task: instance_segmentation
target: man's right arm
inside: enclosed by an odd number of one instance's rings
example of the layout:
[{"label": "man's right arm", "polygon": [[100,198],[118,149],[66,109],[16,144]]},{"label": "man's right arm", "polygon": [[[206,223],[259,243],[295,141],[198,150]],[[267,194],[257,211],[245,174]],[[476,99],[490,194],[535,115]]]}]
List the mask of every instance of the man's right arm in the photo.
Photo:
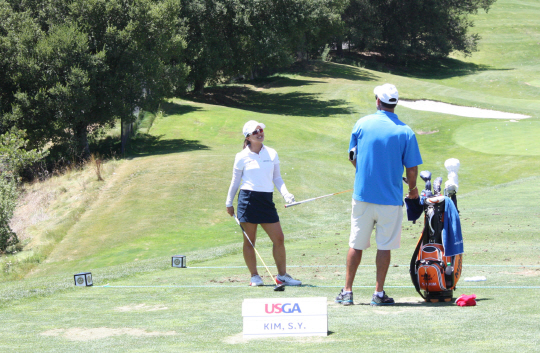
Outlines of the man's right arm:
[{"label": "man's right arm", "polygon": [[410,199],[417,199],[419,196],[417,185],[416,186],[418,172],[418,168],[419,167],[415,166],[410,168],[406,168],[406,174],[409,188],[408,197]]}]

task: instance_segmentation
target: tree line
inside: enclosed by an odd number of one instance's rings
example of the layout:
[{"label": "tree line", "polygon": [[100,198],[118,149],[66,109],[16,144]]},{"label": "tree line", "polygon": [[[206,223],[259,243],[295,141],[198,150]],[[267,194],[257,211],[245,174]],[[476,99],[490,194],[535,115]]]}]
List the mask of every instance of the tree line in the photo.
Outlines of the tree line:
[{"label": "tree line", "polygon": [[[120,123],[122,127],[134,119],[133,112],[138,109],[153,111],[165,98],[179,95],[191,90],[202,92],[205,86],[237,77],[251,78],[277,68],[284,68],[299,60],[309,60],[331,47],[341,53],[341,43],[347,43],[357,51],[372,51],[395,60],[410,58],[445,57],[455,50],[467,54],[476,50],[478,35],[468,33],[473,24],[467,17],[481,9],[487,11],[495,0],[0,0],[0,180],[0,199],[12,198],[21,168],[45,156],[45,150],[57,149],[70,158],[84,160],[90,156],[89,139],[104,128]],[[4,252],[12,233],[0,233],[0,252]],[[10,211],[0,213],[0,228],[5,228]],[[0,210],[15,206],[10,204]]]},{"label": "tree line", "polygon": [[487,10],[495,0],[0,0],[0,134],[15,128],[26,131],[30,148],[42,149],[50,144],[65,146],[68,153],[84,158],[89,157],[88,135],[119,121],[130,122],[137,107],[152,111],[163,98],[183,94],[188,87],[200,92],[207,85],[238,76],[251,77],[262,71],[291,65],[294,61],[314,57],[327,46],[339,47],[344,41],[359,51],[374,51],[398,60],[404,57],[445,57],[455,50],[468,54],[477,49],[478,36],[467,31],[473,25],[466,16],[481,9]]},{"label": "tree line", "polygon": [[476,49],[478,35],[467,33],[472,24],[466,17],[481,8],[488,10],[494,0],[67,0],[0,0],[0,134],[14,128],[27,131],[30,148],[42,149],[49,144],[66,146],[67,153],[84,158],[89,157],[88,135],[118,121],[130,122],[136,108],[154,109],[162,99],[183,93],[188,87],[201,92],[206,85],[242,75],[252,77],[259,71],[288,66],[296,60],[313,57],[328,45],[339,47],[345,41],[358,50],[375,51],[394,58],[446,56],[453,51],[470,53]]}]

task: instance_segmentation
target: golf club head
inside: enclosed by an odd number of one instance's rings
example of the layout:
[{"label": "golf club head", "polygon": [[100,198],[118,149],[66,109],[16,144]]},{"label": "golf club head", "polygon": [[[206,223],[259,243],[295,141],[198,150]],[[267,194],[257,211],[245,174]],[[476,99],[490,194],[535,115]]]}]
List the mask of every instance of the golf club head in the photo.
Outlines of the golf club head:
[{"label": "golf club head", "polygon": [[426,182],[431,180],[431,177],[432,175],[430,171],[424,171],[420,172],[420,177]]},{"label": "golf club head", "polygon": [[430,197],[427,195],[429,191],[430,196],[431,194],[431,172],[427,171],[422,171],[420,174],[421,179],[424,180],[425,184],[426,197]]},{"label": "golf club head", "polygon": [[441,178],[443,177],[437,177],[434,182],[433,186],[434,192],[436,195],[440,195],[441,191],[441,184],[443,179]]},{"label": "golf club head", "polygon": [[278,284],[274,287],[274,291],[284,291],[285,289],[285,284]]}]

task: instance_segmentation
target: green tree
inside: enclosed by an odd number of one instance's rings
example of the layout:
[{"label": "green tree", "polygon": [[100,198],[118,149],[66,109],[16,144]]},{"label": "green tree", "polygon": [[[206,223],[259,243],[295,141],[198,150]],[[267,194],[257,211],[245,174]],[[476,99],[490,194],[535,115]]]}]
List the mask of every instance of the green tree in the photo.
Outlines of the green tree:
[{"label": "green tree", "polygon": [[14,181],[0,175],[0,253],[5,252],[8,247],[15,245],[20,242],[15,232],[11,229],[9,224],[16,206],[17,195],[17,187]]},{"label": "green tree", "polygon": [[1,126],[4,132],[12,126],[27,130],[33,147],[42,147],[49,142],[71,146],[71,155],[86,158],[90,155],[88,144],[88,133],[101,127],[114,125],[118,118],[125,124],[133,120],[133,113],[136,108],[153,109],[165,98],[176,94],[185,88],[184,79],[187,72],[183,60],[184,42],[179,0],[109,0],[35,1],[11,0],[11,9],[4,0],[0,0],[0,9],[4,8],[4,16],[10,24],[18,17],[22,17],[32,25],[27,29],[13,25],[0,32],[0,42],[9,42],[4,51],[13,53],[12,59],[5,60],[2,64],[12,73],[5,84],[0,84],[0,98],[5,97],[6,104],[0,102]]},{"label": "green tree", "polygon": [[331,41],[337,31],[343,27],[340,14],[348,0],[183,0],[182,15],[188,28],[187,37],[186,62],[190,69],[188,81],[192,83],[195,91],[201,91],[206,83],[214,83],[240,75],[252,76],[257,70],[285,67],[295,61],[299,53],[313,53],[318,51]]},{"label": "green tree", "polygon": [[406,58],[443,57],[447,56],[453,51],[458,51],[468,55],[477,50],[478,34],[469,34],[468,30],[474,26],[468,15],[477,13],[480,8],[487,12],[495,0],[350,0],[350,4],[342,15],[347,27],[347,39],[360,50],[376,51],[399,60]]},{"label": "green tree", "polygon": [[19,174],[22,169],[30,165],[43,158],[47,154],[33,150],[26,150],[28,142],[25,138],[24,131],[13,129],[0,136],[0,253],[5,252],[8,247],[15,245],[19,242],[17,236],[11,229],[9,224],[16,206],[18,196],[17,185],[20,179]]}]

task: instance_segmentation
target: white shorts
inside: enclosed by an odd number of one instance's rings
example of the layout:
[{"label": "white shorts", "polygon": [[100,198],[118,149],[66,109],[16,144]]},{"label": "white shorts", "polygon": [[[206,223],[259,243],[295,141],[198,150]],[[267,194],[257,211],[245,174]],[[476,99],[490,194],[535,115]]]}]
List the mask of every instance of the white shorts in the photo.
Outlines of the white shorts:
[{"label": "white shorts", "polygon": [[376,228],[376,241],[378,250],[391,250],[400,248],[401,229],[403,217],[403,213],[402,206],[385,205],[381,205],[359,201],[352,199],[351,227],[351,232],[349,242],[349,246],[357,250],[364,250],[370,247],[370,239],[373,229]]}]

